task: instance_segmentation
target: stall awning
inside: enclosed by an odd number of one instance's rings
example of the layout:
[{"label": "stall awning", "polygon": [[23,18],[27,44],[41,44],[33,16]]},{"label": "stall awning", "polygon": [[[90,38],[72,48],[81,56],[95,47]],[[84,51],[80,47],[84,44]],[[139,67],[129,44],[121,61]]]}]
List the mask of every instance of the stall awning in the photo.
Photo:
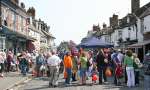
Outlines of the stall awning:
[{"label": "stall awning", "polygon": [[144,40],[146,41],[135,43],[137,44],[128,45],[129,48],[141,48],[145,45],[150,44],[150,40]]}]

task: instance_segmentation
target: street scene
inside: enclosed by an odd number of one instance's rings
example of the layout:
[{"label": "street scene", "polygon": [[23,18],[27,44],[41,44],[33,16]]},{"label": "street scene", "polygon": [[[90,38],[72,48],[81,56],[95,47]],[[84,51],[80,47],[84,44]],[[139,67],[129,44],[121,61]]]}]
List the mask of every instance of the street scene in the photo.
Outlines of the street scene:
[{"label": "street scene", "polygon": [[11,0],[0,0],[0,90],[71,90],[150,90],[150,0],[60,0]]}]

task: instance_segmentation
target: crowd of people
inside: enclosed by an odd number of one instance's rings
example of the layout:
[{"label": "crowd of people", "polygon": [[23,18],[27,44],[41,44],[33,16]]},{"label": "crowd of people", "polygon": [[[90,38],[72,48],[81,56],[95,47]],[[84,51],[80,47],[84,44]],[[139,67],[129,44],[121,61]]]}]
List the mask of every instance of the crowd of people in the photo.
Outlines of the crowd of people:
[{"label": "crowd of people", "polygon": [[[82,51],[75,55],[74,53],[69,52],[68,51],[64,57],[64,62],[63,60],[64,66],[64,76],[66,85],[68,85],[71,83],[71,79],[73,81],[79,81],[79,84],[84,85],[86,84],[86,81],[90,76],[92,84],[96,83],[97,80],[99,85],[103,84],[104,82],[108,82],[108,77],[114,77],[114,84],[117,85],[121,85],[125,83],[130,88],[137,86],[139,86],[140,82],[140,70],[142,70],[144,71],[144,75],[148,78],[150,74],[149,72],[150,70],[150,63],[149,65],[150,59],[150,51],[148,51],[144,58],[144,62],[142,62],[139,59],[137,54],[132,52],[132,50],[126,50],[125,52],[121,52],[123,51],[119,49],[117,50],[109,50],[99,49],[101,50],[93,51]],[[150,80],[145,78],[144,82],[145,80],[144,86],[148,88],[149,88]],[[123,83],[122,81],[123,79]]]},{"label": "crowd of people", "polygon": [[[64,77],[66,86],[70,85],[72,81],[78,81],[78,85],[83,85],[87,84],[87,79],[91,79],[91,83],[93,84],[97,83],[101,85],[105,82],[109,82],[107,77],[113,77],[114,79],[114,84],[117,85],[121,85],[124,83],[126,83],[127,86],[131,88],[132,87],[138,86],[140,83],[140,78],[139,80],[140,74],[140,69],[144,70],[145,74],[144,72],[145,77],[144,84],[146,88],[149,88],[150,78],[149,80],[150,74],[150,51],[148,51],[144,58],[143,62],[140,61],[137,54],[132,52],[131,50],[126,50],[125,52],[121,52],[123,51],[119,49],[117,50],[103,49],[95,50],[84,50],[80,49],[78,53],[76,53],[69,51],[66,52],[60,57],[59,53],[55,50],[50,51],[45,53],[41,53],[37,54],[37,53],[32,54],[27,51],[23,51],[23,52],[17,55],[15,55],[10,51],[9,50],[7,54],[3,52],[0,52],[0,76],[3,77],[3,73],[5,72],[7,73],[14,70],[16,71],[20,71],[21,74],[25,76],[29,71],[31,67],[37,77],[44,76],[50,77],[49,78],[49,87],[56,87],[58,86],[58,82],[59,74],[63,72]],[[124,82],[120,80],[124,79]]]},{"label": "crowd of people", "polygon": [[18,71],[18,72],[20,71],[22,75],[26,75],[29,71],[29,70],[32,66],[33,62],[35,61],[35,57],[36,57],[32,52],[32,54],[27,51],[22,51],[20,54],[19,52],[16,56],[11,50],[7,52],[0,52],[0,77],[4,77],[4,73],[14,72]]}]

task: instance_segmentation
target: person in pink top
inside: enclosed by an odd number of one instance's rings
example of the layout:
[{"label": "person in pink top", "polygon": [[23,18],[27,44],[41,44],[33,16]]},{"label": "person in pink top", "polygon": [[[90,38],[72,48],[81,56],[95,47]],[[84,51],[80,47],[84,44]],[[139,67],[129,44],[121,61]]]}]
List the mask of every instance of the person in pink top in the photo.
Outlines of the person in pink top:
[{"label": "person in pink top", "polygon": [[13,53],[10,51],[8,51],[7,58],[6,57],[7,65],[7,72],[10,72],[11,68],[11,64],[13,61]]}]

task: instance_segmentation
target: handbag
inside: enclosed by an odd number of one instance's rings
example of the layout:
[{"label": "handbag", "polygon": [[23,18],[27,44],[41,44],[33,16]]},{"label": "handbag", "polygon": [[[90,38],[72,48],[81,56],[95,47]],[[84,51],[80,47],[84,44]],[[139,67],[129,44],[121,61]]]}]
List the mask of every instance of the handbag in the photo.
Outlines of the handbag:
[{"label": "handbag", "polygon": [[15,63],[13,62],[11,62],[11,66],[15,66]]},{"label": "handbag", "polygon": [[41,65],[40,70],[41,71],[46,69],[47,68],[43,65]]}]

